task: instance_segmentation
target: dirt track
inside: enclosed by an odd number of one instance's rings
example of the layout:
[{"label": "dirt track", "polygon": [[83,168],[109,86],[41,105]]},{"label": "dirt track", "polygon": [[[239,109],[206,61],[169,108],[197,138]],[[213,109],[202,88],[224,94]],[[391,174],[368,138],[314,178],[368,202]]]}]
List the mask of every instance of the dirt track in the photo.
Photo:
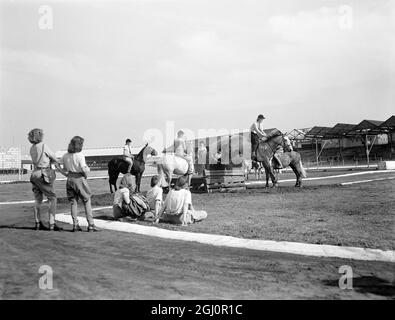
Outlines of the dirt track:
[{"label": "dirt track", "polygon": [[[321,259],[298,256],[207,246],[176,241],[160,240],[153,238],[106,231],[97,234],[62,232],[63,233],[39,232],[22,229],[2,229],[0,244],[0,294],[2,299],[85,299],[92,298],[107,299],[214,299],[291,299],[314,298],[339,299],[390,298],[395,296],[395,290],[393,274],[393,264],[359,262],[336,259]],[[43,264],[50,265],[54,271],[54,289],[48,292],[38,289],[38,269]],[[339,273],[338,268],[345,264],[352,266],[354,273],[354,290],[341,290],[338,286]]]}]

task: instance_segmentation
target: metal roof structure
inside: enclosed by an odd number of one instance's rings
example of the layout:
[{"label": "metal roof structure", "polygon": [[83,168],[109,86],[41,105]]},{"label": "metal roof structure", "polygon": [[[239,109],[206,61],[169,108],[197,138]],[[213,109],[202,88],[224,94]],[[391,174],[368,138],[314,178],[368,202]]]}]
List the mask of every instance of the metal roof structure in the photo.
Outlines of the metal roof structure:
[{"label": "metal roof structure", "polygon": [[308,138],[313,138],[317,139],[318,138],[322,138],[332,129],[331,127],[315,126],[309,131],[305,134],[305,137]]},{"label": "metal roof structure", "polygon": [[367,134],[380,134],[386,131],[382,128],[380,126],[383,122],[384,121],[372,120],[364,120],[352,128],[349,132],[348,134],[352,135]]},{"label": "metal roof structure", "polygon": [[310,128],[305,128],[301,129],[294,129],[285,135],[291,140],[297,140],[299,141],[306,140],[306,133],[310,131],[312,129]]},{"label": "metal roof structure", "polygon": [[392,115],[391,117],[382,123],[380,124],[380,128],[389,129],[393,129],[391,130],[395,129],[395,115]]},{"label": "metal roof structure", "polygon": [[345,137],[349,131],[350,132],[356,125],[354,124],[338,123],[328,131],[325,134],[324,138],[332,139]]}]

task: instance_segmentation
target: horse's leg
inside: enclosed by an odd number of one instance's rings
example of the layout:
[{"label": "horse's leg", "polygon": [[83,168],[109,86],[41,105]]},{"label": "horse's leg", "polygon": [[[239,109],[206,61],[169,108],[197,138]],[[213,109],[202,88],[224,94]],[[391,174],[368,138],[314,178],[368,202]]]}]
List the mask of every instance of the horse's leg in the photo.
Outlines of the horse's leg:
[{"label": "horse's leg", "polygon": [[188,174],[188,185],[190,189],[191,186],[192,174]]},{"label": "horse's leg", "polygon": [[169,172],[165,173],[168,183],[169,189],[170,190],[171,188],[172,176],[172,172]]},{"label": "horse's leg", "polygon": [[140,193],[141,176],[141,174],[139,173],[137,173],[135,177],[136,187],[135,191],[136,193]]},{"label": "horse's leg", "polygon": [[273,188],[277,187],[277,178],[272,167],[271,167],[267,170],[269,170],[270,177],[272,181],[273,186],[272,184],[272,186]]},{"label": "horse's leg", "polygon": [[265,167],[264,166],[265,172],[266,183],[265,187],[268,188],[269,186],[269,175],[270,177],[269,172],[269,170]]},{"label": "horse's leg", "polygon": [[117,191],[117,188],[116,183],[118,178],[119,172],[115,172],[115,173],[113,172],[109,177],[110,192],[113,193],[112,186],[112,185],[114,186],[114,190]]},{"label": "horse's leg", "polygon": [[295,167],[294,171],[297,178],[296,187],[302,187],[302,183],[303,171],[300,165],[300,161],[292,165]]}]

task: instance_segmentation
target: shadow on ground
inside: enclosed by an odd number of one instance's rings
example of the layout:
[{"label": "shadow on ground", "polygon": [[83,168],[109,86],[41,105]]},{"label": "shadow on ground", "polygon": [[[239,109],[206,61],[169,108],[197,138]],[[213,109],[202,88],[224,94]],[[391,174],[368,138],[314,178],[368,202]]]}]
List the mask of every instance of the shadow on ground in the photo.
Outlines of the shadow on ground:
[{"label": "shadow on ground", "polygon": [[[369,293],[382,296],[389,297],[393,297],[395,300],[395,282],[391,282],[381,278],[373,276],[362,276],[360,277],[353,278],[353,289],[360,293]],[[324,280],[323,283],[328,286],[332,286],[335,287],[339,286],[338,280]]]}]

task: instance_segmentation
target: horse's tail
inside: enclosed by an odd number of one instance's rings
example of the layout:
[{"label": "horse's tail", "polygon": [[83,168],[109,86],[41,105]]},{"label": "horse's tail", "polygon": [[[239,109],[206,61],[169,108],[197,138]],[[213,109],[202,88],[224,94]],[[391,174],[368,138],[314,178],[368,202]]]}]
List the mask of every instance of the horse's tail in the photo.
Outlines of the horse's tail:
[{"label": "horse's tail", "polygon": [[303,166],[301,158],[299,162],[300,166],[301,175],[303,178],[307,178],[307,173],[304,167]]}]

